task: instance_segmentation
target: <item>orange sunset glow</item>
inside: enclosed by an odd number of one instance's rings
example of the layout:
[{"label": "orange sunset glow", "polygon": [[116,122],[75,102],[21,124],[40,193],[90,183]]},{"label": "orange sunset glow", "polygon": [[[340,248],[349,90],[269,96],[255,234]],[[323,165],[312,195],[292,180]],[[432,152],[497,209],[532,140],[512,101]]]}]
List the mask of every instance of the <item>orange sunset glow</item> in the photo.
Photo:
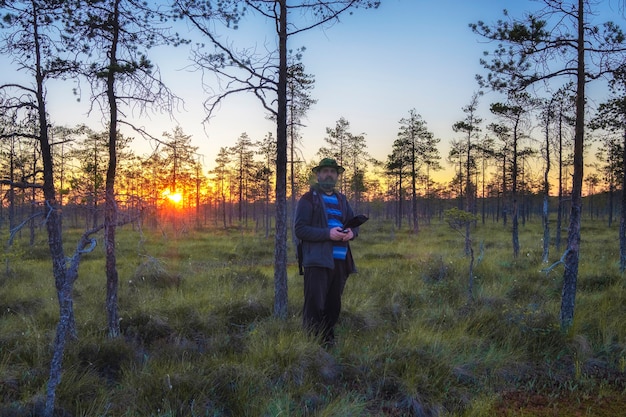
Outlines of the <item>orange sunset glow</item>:
[{"label": "orange sunset glow", "polygon": [[178,192],[173,193],[168,189],[166,189],[166,190],[162,192],[162,195],[170,201],[175,204],[179,204],[182,200],[182,194]]}]

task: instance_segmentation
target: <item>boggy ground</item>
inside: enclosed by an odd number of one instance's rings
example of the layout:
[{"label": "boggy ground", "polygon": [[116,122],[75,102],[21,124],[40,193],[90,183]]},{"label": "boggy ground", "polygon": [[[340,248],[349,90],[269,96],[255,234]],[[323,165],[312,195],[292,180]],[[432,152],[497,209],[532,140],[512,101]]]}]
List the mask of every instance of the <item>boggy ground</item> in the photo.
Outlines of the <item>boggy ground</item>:
[{"label": "boggy ground", "polygon": [[[500,397],[494,408],[495,416],[500,417],[524,417],[528,416],[545,417],[614,417],[624,415],[626,408],[626,374],[610,367],[608,363],[600,359],[589,359],[578,369],[576,363],[570,358],[566,358],[554,366],[541,369],[535,369],[527,377],[529,381],[535,381],[525,389],[510,389],[499,393]],[[588,387],[584,390],[579,390],[580,385]],[[581,374],[576,376],[577,368]]]}]

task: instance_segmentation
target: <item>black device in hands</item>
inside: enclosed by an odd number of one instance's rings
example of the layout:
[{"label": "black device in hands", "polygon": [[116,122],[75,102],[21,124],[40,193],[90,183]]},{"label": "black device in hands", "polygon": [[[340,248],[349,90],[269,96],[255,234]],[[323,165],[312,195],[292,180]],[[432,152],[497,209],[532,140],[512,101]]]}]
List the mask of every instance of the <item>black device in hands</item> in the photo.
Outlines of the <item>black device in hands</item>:
[{"label": "black device in hands", "polygon": [[368,217],[362,214],[360,214],[353,217],[346,222],[342,225],[342,231],[344,232],[348,231],[345,229],[358,227],[364,223],[369,219]]}]

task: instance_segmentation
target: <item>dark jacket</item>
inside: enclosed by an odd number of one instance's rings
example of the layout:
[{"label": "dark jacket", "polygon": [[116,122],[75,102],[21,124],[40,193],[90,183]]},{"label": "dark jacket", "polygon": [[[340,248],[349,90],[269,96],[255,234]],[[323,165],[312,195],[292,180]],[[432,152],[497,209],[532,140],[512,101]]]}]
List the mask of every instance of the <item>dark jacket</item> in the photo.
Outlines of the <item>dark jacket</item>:
[{"label": "dark jacket", "polygon": [[[330,231],[326,211],[320,193],[322,192],[317,186],[313,186],[310,191],[304,194],[299,200],[296,211],[294,225],[296,238],[302,241],[302,266],[306,268],[313,266],[334,269],[333,248],[333,243],[330,239]],[[344,194],[336,192],[343,214],[342,223],[355,216]],[[349,245],[348,244],[347,267],[348,273],[355,273],[356,269]],[[355,238],[358,234],[358,228],[352,229]]]}]

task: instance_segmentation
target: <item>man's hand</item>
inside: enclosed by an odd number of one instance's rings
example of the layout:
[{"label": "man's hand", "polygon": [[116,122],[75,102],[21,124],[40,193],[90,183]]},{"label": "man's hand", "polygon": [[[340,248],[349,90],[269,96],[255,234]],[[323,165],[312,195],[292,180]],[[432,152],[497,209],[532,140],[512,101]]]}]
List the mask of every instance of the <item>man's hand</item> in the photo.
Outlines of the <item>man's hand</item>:
[{"label": "man's hand", "polygon": [[330,239],[334,241],[347,241],[351,240],[354,236],[354,235],[351,229],[345,229],[345,230],[339,227],[337,227],[330,230]]}]

